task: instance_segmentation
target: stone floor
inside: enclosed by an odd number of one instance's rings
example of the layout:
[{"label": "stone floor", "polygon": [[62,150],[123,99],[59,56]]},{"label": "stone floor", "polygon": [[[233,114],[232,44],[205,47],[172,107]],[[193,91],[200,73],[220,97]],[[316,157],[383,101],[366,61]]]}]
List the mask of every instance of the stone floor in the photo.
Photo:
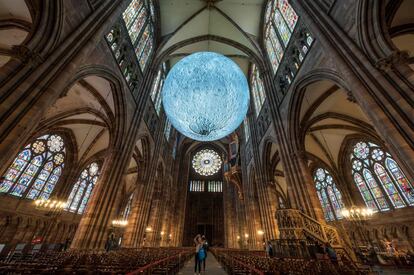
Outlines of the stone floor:
[{"label": "stone floor", "polygon": [[[208,254],[206,261],[206,271],[201,274],[222,275],[227,274],[225,271],[213,255],[209,251]],[[178,274],[186,275],[189,274],[194,274],[194,257],[189,261],[188,261]]]}]

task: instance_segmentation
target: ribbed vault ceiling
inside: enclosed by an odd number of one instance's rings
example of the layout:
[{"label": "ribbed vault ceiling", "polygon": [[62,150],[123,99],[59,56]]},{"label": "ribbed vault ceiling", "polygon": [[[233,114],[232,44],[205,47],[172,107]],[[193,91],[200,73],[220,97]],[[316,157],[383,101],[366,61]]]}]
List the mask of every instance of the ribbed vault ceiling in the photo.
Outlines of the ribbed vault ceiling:
[{"label": "ribbed vault ceiling", "polygon": [[230,44],[231,43],[239,44],[259,55],[259,50],[257,44],[257,39],[260,35],[260,30],[261,15],[265,0],[223,0],[219,1],[197,0],[160,0],[161,24],[161,31],[163,38],[163,44],[161,53],[175,45],[180,44],[184,41],[203,36],[212,36],[226,39],[231,41],[227,44],[220,41],[210,39],[194,43],[181,47],[173,52],[170,57],[171,66],[185,56],[192,53],[200,51],[211,51],[223,54],[232,58],[242,69],[247,75],[249,62],[247,54]]}]

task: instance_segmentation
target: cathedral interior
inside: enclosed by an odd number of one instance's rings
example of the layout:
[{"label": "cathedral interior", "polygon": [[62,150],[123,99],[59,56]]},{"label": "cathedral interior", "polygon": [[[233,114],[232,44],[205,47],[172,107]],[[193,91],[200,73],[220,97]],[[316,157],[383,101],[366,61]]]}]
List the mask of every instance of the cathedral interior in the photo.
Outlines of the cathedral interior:
[{"label": "cathedral interior", "polygon": [[193,274],[193,266],[202,262],[197,234],[205,235],[208,245],[206,274],[365,274],[414,272],[414,174],[414,0],[9,0],[0,0],[0,273],[5,274],[75,274]]}]

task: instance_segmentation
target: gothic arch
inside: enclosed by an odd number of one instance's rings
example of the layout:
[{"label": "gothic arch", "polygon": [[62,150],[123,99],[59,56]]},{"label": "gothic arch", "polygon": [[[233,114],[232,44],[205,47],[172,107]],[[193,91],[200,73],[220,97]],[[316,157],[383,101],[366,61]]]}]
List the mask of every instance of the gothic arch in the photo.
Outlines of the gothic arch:
[{"label": "gothic arch", "polygon": [[[389,209],[387,210],[377,206],[380,212],[394,209],[395,210],[412,205],[412,200],[402,188],[397,182],[398,182],[390,173],[388,166],[384,162],[387,157],[386,155],[389,151],[385,143],[381,140],[371,136],[368,136],[360,133],[358,134],[350,135],[346,137],[341,145],[340,156],[340,175],[349,183],[353,183],[348,186],[352,199],[358,201],[361,205],[365,205],[365,202],[362,198],[362,193],[358,190],[357,185],[353,177],[354,170],[355,174],[361,174],[363,173],[353,169],[353,164],[351,164],[349,157],[352,153],[352,149],[356,143],[361,141],[367,143],[372,142],[380,147],[373,147],[382,150],[386,153],[382,159],[370,161],[367,166],[363,165],[362,170],[368,169],[373,179],[380,189],[382,194],[388,205]],[[379,173],[386,173],[389,181],[394,186],[395,192],[397,197],[401,198],[402,202],[400,203],[397,198],[395,199],[391,199],[390,191],[385,188],[386,184],[375,168],[378,163],[383,167],[384,171]],[[395,155],[388,155],[397,162],[398,168],[404,171]],[[364,181],[367,181],[366,176],[363,175]],[[368,154],[370,154],[371,154],[372,147]],[[406,173],[404,177],[408,177]],[[405,178],[410,182],[409,178]],[[370,155],[367,157],[371,159]],[[375,195],[375,202],[377,199]]]},{"label": "gothic arch", "polygon": [[291,94],[288,106],[288,121],[291,121],[287,126],[288,140],[296,141],[293,146],[297,149],[303,148],[301,145],[302,141],[296,137],[304,136],[301,132],[300,123],[301,119],[299,117],[302,103],[304,99],[306,88],[310,85],[316,82],[324,80],[328,80],[341,87],[346,91],[349,92],[350,88],[342,77],[335,71],[325,68],[313,70],[302,76],[298,77],[291,88],[292,93]]},{"label": "gothic arch", "polygon": [[[63,0],[49,2],[39,1],[22,1],[28,12],[20,9],[17,12],[29,14],[30,18],[23,16],[0,19],[0,30],[16,32],[26,32],[27,34],[23,41],[18,42],[0,50],[0,54],[5,58],[4,63],[0,65],[0,82],[8,77],[20,67],[24,64],[31,62],[38,63],[56,47],[61,35],[63,24],[64,15]],[[8,5],[18,3],[15,1],[9,2]]]},{"label": "gothic arch", "polygon": [[403,36],[407,34],[414,34],[414,18],[409,22],[405,22],[405,24],[394,24],[395,19],[399,14],[400,8],[405,5],[404,9],[408,10],[412,9],[410,1],[399,0],[395,1],[377,1],[373,0],[369,1],[359,1],[356,12],[357,16],[358,35],[359,43],[374,63],[387,60],[392,61],[403,61],[400,65],[407,61],[410,65],[414,62],[404,53],[398,53],[399,50],[405,50],[413,43],[413,39],[405,42],[396,40],[396,36]]}]

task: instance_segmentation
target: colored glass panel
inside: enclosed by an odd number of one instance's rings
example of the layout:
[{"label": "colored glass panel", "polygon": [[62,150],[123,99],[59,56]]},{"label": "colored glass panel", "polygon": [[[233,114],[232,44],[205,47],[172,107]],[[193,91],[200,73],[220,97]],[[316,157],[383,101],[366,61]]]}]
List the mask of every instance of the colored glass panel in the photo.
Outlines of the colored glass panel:
[{"label": "colored glass panel", "polygon": [[277,58],[273,49],[273,46],[270,40],[270,38],[266,38],[266,50],[268,54],[269,59],[271,63],[273,71],[276,72],[279,65],[278,59]]},{"label": "colored glass panel", "polygon": [[380,209],[381,210],[389,210],[389,208],[388,204],[385,199],[381,190],[376,181],[369,170],[368,169],[364,169],[363,174],[364,174],[364,178],[374,197],[377,202]]},{"label": "colored glass panel", "polygon": [[285,46],[287,46],[291,36],[291,33],[288,28],[279,10],[276,10],[274,14],[274,22],[278,31],[279,34]]},{"label": "colored glass panel", "polygon": [[359,173],[354,173],[354,180],[367,206],[368,207],[372,209],[374,211],[378,211],[378,206],[375,204],[374,199],[368,187],[362,177]]},{"label": "colored glass panel", "polygon": [[136,44],[135,43],[140,33],[142,28],[145,23],[147,16],[147,14],[145,8],[142,8],[139,12],[138,16],[136,18],[129,29],[128,28],[128,33],[130,37],[132,44]]},{"label": "colored glass panel", "polygon": [[269,1],[267,7],[266,6],[265,18],[265,22],[268,23],[270,19],[272,11],[273,1]]},{"label": "colored glass panel", "polygon": [[398,165],[392,158],[388,157],[385,162],[387,168],[394,180],[396,182],[399,189],[402,193],[406,199],[409,204],[410,205],[414,205],[414,191],[412,186]]},{"label": "colored glass panel", "polygon": [[327,170],[322,168],[317,168],[314,174],[314,180],[315,184],[318,194],[319,199],[323,209],[326,220],[342,219],[342,214],[341,212],[344,207],[344,205],[342,201],[342,197],[334,182],[332,177]]},{"label": "colored glass panel", "polygon": [[256,116],[258,116],[262,107],[266,97],[265,98],[263,83],[260,77],[260,75],[256,65],[255,66],[253,63],[251,76],[250,81],[251,79],[250,84],[252,92],[254,104],[255,106]]},{"label": "colored glass panel", "polygon": [[139,59],[141,56],[145,48],[145,46],[147,42],[148,38],[150,35],[150,25],[147,25],[139,40],[139,41],[135,49],[135,53],[137,58]]},{"label": "colored glass panel", "polygon": [[153,40],[152,35],[150,35],[147,40],[147,43],[145,47],[139,60],[140,65],[141,69],[141,71],[144,71],[147,64],[147,62],[152,51],[153,45]]},{"label": "colored glass panel", "polygon": [[269,31],[269,36],[273,49],[278,60],[280,62],[281,58],[282,59],[284,51],[283,52],[283,48],[281,45],[277,36],[274,28],[272,26]]},{"label": "colored glass panel", "polygon": [[141,7],[143,6],[143,1],[141,0],[133,0],[129,5],[125,11],[123,12],[122,17],[124,21],[127,28],[129,28]]},{"label": "colored glass panel", "polygon": [[155,78],[151,93],[151,99],[155,104],[155,100],[157,96],[157,92],[160,90],[158,88],[161,78],[162,69],[160,69],[157,74],[156,78]]},{"label": "colored glass panel", "polygon": [[287,0],[279,0],[278,2],[278,6],[291,31],[293,31],[294,28],[298,20],[298,16]]},{"label": "colored glass panel", "polygon": [[391,179],[387,173],[384,167],[377,163],[374,165],[374,169],[376,174],[382,183],[382,184],[392,203],[395,208],[400,208],[405,207],[405,204],[394,185]]},{"label": "colored glass panel", "polygon": [[318,193],[318,196],[321,203],[322,207],[325,217],[326,220],[331,221],[335,219],[331,206],[329,204],[328,198],[324,190],[316,192]]},{"label": "colored glass panel", "polygon": [[66,210],[76,213],[81,214],[83,213],[96,182],[99,174],[99,165],[94,162],[90,164],[82,171],[70,194],[66,205]]}]

